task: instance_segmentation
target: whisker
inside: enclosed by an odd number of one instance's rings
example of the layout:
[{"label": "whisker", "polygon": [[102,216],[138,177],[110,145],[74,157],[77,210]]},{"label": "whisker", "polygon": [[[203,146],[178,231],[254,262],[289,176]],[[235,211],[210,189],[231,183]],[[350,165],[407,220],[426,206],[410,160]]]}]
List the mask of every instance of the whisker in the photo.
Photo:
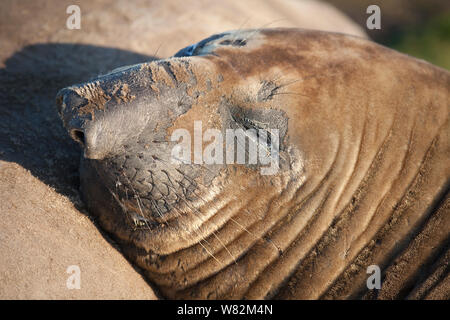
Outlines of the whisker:
[{"label": "whisker", "polygon": [[[184,201],[187,206],[192,210],[194,210],[200,214],[201,216],[201,213],[197,208],[193,207],[191,207],[187,201],[177,193],[176,189],[174,187],[167,185],[169,184],[163,183],[169,187],[173,188],[174,191],[173,191],[180,199]],[[231,253],[226,246],[214,231],[212,231],[212,234],[216,237],[220,244],[221,244],[231,257],[235,263],[237,263],[235,258],[234,257]],[[202,200],[204,201],[203,198]]]},{"label": "whisker", "polygon": [[281,95],[285,94],[290,95],[295,95],[299,96],[308,97],[308,96],[303,94],[290,92],[276,92],[272,94],[273,96],[277,95]]},{"label": "whisker", "polygon": [[[225,264],[224,263],[220,261],[208,250],[206,248],[201,242],[201,241],[205,241],[207,243],[212,247],[212,245],[201,235],[200,231],[193,229],[193,232],[197,234],[201,239],[202,240],[198,242],[205,250],[208,254],[223,266]],[[180,199],[181,199],[186,202],[187,205],[189,206],[184,198],[179,195],[176,191],[174,191],[175,195]],[[178,216],[180,217],[182,216],[180,212],[175,206],[172,207],[177,211]],[[181,228],[189,234],[189,230],[181,225]],[[158,179],[157,183],[162,183],[169,187],[171,187],[169,185],[162,182]],[[164,196],[164,195],[161,190],[157,187],[156,183],[155,186],[160,193]],[[199,220],[201,218],[196,215],[196,216]],[[158,209],[158,208],[155,203],[156,208]]]},{"label": "whisker", "polygon": [[[144,220],[145,225],[147,226],[148,230],[151,230],[150,226],[149,226],[146,218],[141,207],[141,203],[142,201],[139,196],[139,195],[134,189],[131,182],[128,178],[124,172],[122,172],[123,176],[128,180],[128,183],[132,190],[135,196],[136,197],[134,197],[138,205],[138,207],[141,213],[141,216]],[[136,177],[137,173],[137,171],[135,175],[134,177]]]},{"label": "whisker", "polygon": [[223,262],[222,262],[219,260],[208,250],[206,248],[201,242],[202,240],[206,240],[204,239],[203,239],[198,242],[205,250],[210,256],[214,259],[222,266],[224,265]]},{"label": "whisker", "polygon": [[244,19],[244,21],[239,27],[237,30],[240,31],[242,30],[243,26],[249,22],[250,18],[249,16],[245,21]]},{"label": "whisker", "polygon": [[153,55],[156,59],[157,58],[157,54],[159,50],[163,44],[164,43],[160,43],[160,44],[157,48]]},{"label": "whisker", "polygon": [[[249,234],[255,239],[258,240],[260,239],[246,228],[240,224],[234,219],[231,217],[230,216],[230,220],[240,227],[243,230]],[[281,251],[279,247],[272,242],[272,240],[268,239],[266,240],[271,243],[278,251]],[[205,200],[198,194],[193,191],[204,203],[208,202]],[[217,211],[220,210],[213,204],[212,204]],[[251,213],[247,210],[249,209],[245,209],[247,214],[249,214]],[[194,180],[193,183],[196,183]]]},{"label": "whisker", "polygon": [[[200,241],[204,241],[210,245],[208,241],[202,237],[202,236],[197,230],[193,229],[194,232],[198,232],[197,234],[200,236],[201,240],[198,242],[213,259],[223,266],[224,264],[213,255]],[[158,214],[163,219],[163,215],[159,209],[158,205],[154,199],[151,199],[152,202]],[[135,191],[131,184],[131,182],[128,178],[124,172],[122,172],[124,177],[127,179],[133,192],[135,193],[136,199],[140,199],[138,194]],[[189,232],[184,226],[180,225],[180,226],[186,233],[190,233]],[[164,196],[164,195],[159,188],[157,188],[160,193]],[[125,212],[129,212],[126,209],[125,207]],[[184,237],[183,237],[186,241],[188,239]],[[138,205],[141,210],[139,203],[138,201]],[[175,206],[174,208],[178,211],[178,210]],[[181,217],[180,213],[177,214]],[[141,212],[143,214],[142,209]],[[157,187],[156,183],[155,186]]]},{"label": "whisker", "polygon": [[281,18],[283,19],[278,19],[263,25],[260,27],[254,30],[249,36],[245,38],[246,41],[250,40],[252,37],[263,29],[272,24],[280,21],[287,20],[286,18]]}]

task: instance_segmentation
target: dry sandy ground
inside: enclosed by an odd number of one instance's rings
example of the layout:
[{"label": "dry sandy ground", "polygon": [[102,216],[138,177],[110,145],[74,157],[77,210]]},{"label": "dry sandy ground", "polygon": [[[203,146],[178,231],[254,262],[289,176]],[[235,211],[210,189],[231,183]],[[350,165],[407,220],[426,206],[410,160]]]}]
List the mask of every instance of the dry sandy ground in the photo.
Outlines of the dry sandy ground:
[{"label": "dry sandy ground", "polygon": [[[79,150],[66,134],[56,113],[53,99],[60,88],[82,81],[120,66],[152,60],[153,56],[164,57],[172,55],[179,49],[217,32],[240,28],[279,27],[301,27],[343,32],[364,36],[364,31],[332,7],[313,1],[256,1],[110,1],[33,1],[3,1],[0,16],[0,226],[0,299],[154,299],[155,295],[145,280],[123,257],[108,238],[100,232],[84,210],[78,194],[78,168]],[[81,9],[81,30],[66,30],[66,7],[71,4],[78,4]],[[81,272],[81,290],[70,290],[66,288],[67,268],[72,265],[79,265]]]},{"label": "dry sandy ground", "polygon": [[[60,298],[81,299],[153,298],[154,294],[149,286],[124,258],[101,235],[89,218],[78,211],[70,200],[36,178],[18,164],[0,161],[1,178],[0,191],[1,196],[0,209],[2,216],[0,220],[0,253],[2,257],[0,280],[0,298],[35,299],[56,299]],[[68,290],[65,284],[69,275],[65,272],[71,264],[79,266],[81,273],[80,290]]]}]

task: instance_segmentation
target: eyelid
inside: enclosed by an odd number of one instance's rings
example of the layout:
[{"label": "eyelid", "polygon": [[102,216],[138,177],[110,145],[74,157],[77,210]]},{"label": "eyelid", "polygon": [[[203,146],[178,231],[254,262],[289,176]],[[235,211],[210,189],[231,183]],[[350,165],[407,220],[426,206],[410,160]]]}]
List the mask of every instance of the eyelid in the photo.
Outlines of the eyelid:
[{"label": "eyelid", "polygon": [[251,120],[247,118],[243,118],[243,121],[248,123],[254,126],[256,126],[256,124]]},{"label": "eyelid", "polygon": [[249,123],[255,127],[256,128],[262,129],[266,129],[268,126],[268,124],[266,123],[261,122],[253,120],[247,119],[249,118],[244,118],[244,122],[245,121]]},{"label": "eyelid", "polygon": [[246,117],[239,117],[241,116],[231,114],[232,119],[236,122],[243,124],[247,124],[252,126],[255,129],[266,129],[268,128],[268,124],[266,123],[253,120],[250,119]]},{"label": "eyelid", "polygon": [[250,126],[254,129],[263,129],[259,126],[253,121],[247,118],[242,118],[240,122],[245,126]]}]

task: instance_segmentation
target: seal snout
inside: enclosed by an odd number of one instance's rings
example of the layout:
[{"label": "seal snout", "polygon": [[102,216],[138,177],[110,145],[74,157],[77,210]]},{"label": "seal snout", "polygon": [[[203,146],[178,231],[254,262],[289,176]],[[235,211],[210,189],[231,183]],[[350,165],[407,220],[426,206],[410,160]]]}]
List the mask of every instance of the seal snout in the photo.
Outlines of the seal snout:
[{"label": "seal snout", "polygon": [[87,100],[81,96],[74,90],[70,88],[64,88],[57,93],[56,100],[56,104],[58,112],[70,137],[84,149],[84,157],[92,159],[101,159],[104,153],[95,145],[96,140],[93,124],[93,120],[89,119],[89,115],[80,115],[80,109],[86,106]]},{"label": "seal snout", "polygon": [[85,103],[84,99],[81,97],[70,88],[64,88],[57,93],[56,100],[56,104],[58,112],[64,124],[70,135],[75,141],[79,143],[84,147],[85,143],[84,132],[81,121],[77,121],[77,116],[76,118],[73,109],[78,109]]}]

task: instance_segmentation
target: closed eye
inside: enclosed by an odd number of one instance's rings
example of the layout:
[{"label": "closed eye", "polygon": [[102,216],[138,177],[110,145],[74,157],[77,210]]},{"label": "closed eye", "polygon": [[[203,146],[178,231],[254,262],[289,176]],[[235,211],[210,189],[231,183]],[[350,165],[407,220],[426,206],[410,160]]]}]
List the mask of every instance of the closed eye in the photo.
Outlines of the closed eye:
[{"label": "closed eye", "polygon": [[271,145],[271,133],[266,129],[267,125],[263,123],[255,121],[245,117],[241,119],[242,118],[237,118],[232,115],[233,120],[238,124],[240,124],[245,130],[249,130],[251,129],[255,130],[256,136],[258,140],[258,144],[259,142],[260,133],[263,129],[266,133],[266,139],[264,142],[268,145],[269,149]]}]

